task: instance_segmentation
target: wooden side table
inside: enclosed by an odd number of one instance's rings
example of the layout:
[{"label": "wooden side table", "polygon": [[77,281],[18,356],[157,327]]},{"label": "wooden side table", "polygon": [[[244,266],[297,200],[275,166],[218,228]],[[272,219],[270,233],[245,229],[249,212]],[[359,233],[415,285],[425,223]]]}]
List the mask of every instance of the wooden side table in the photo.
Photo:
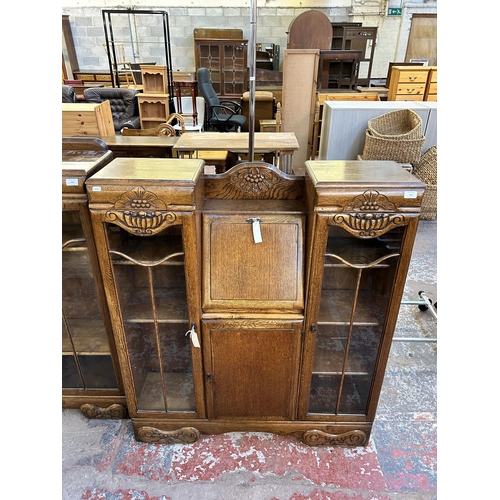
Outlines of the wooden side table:
[{"label": "wooden side table", "polygon": [[198,116],[196,104],[197,90],[197,82],[194,80],[174,80],[174,90],[176,98],[178,113],[183,115],[182,104],[182,88],[186,88],[190,89],[192,101],[192,115],[191,113],[188,115],[193,117],[193,125],[196,126],[197,124],[197,118]]}]

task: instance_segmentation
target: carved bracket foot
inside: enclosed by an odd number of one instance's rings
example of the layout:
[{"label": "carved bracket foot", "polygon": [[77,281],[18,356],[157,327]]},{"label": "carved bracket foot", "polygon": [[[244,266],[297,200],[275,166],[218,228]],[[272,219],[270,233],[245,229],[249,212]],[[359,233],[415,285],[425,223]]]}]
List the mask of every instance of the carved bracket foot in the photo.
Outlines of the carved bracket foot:
[{"label": "carved bracket foot", "polygon": [[365,432],[358,430],[354,430],[339,434],[332,434],[318,430],[308,430],[302,436],[302,441],[309,446],[322,446],[320,445],[353,447],[365,445],[367,439]]},{"label": "carved bracket foot", "polygon": [[90,419],[122,419],[126,418],[127,414],[127,408],[120,404],[112,404],[106,408],[100,407],[90,403],[85,403],[80,406],[80,410],[83,414],[85,416]]},{"label": "carved bracket foot", "polygon": [[198,440],[200,436],[200,432],[194,427],[185,427],[171,431],[163,431],[153,427],[145,426],[138,429],[137,434],[137,438],[141,441],[149,443],[170,444],[191,444]]}]

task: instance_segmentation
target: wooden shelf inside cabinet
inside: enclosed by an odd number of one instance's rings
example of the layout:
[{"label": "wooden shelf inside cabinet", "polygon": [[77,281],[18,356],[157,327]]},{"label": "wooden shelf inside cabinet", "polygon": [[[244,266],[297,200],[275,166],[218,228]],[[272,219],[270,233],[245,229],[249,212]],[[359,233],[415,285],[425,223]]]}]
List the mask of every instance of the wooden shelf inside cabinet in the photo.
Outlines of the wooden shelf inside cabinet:
[{"label": "wooden shelf inside cabinet", "polygon": [[[351,317],[354,294],[352,290],[333,290],[323,289],[320,308],[318,318],[318,324],[327,324],[348,325]],[[367,291],[362,291],[357,298],[357,303],[362,305],[357,307],[354,323],[356,325],[376,325],[380,324],[380,316],[378,313],[377,301],[371,293]]]},{"label": "wooden shelf inside cabinet", "polygon": [[80,356],[95,355],[110,355],[110,349],[107,337],[106,331],[100,319],[80,319],[72,323],[72,343],[68,337],[63,337],[62,350],[62,355],[73,355],[73,345]]},{"label": "wooden shelf inside cabinet", "polygon": [[[163,382],[167,396],[167,406],[169,411],[179,412],[182,411],[195,411],[195,402],[193,396],[193,378],[190,374],[170,372],[163,372]],[[146,409],[150,411],[165,411],[165,406],[161,389],[162,385],[162,375],[157,372],[148,372],[138,397],[138,406]]]},{"label": "wooden shelf inside cabinet", "polygon": [[[314,364],[312,370],[313,375],[341,375],[343,370],[343,364],[345,357],[345,347],[349,340],[348,335],[342,336],[322,335],[318,332],[314,358]],[[373,364],[375,360],[379,341],[381,339],[375,338],[370,332],[360,337],[359,342],[364,344],[362,349],[357,352],[355,356],[346,359],[345,373],[349,375],[360,376],[367,376],[373,368]]]},{"label": "wooden shelf inside cabinet", "polygon": [[188,318],[186,299],[186,288],[177,288],[157,287],[155,293],[155,317],[152,311],[150,289],[146,287],[139,287],[133,290],[133,297],[128,302],[123,312],[124,320],[128,322],[145,323],[152,323],[156,321],[160,323],[177,323],[181,322],[186,323]]}]

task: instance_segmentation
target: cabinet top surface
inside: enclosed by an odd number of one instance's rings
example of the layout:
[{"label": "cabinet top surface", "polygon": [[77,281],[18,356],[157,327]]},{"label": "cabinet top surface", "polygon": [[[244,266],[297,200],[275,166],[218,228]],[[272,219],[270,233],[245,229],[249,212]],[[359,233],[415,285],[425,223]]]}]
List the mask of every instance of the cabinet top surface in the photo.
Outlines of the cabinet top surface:
[{"label": "cabinet top surface", "polygon": [[124,157],[114,159],[105,167],[90,178],[87,182],[97,184],[103,182],[122,180],[127,181],[146,180],[150,180],[158,182],[165,181],[172,181],[178,184],[183,181],[190,184],[195,183],[203,169],[204,161],[195,159],[185,159],[143,158],[130,158]]},{"label": "cabinet top surface", "polygon": [[310,177],[315,186],[328,185],[374,184],[377,185],[383,184],[400,183],[408,184],[413,183],[417,185],[422,184],[419,180],[395,162],[389,161],[327,160],[323,161],[305,161],[307,175]]},{"label": "cabinet top surface", "polygon": [[112,151],[95,151],[74,149],[72,150],[62,150],[62,176],[65,177],[76,175],[82,175],[87,176],[93,173],[96,169],[100,168],[112,159]]}]

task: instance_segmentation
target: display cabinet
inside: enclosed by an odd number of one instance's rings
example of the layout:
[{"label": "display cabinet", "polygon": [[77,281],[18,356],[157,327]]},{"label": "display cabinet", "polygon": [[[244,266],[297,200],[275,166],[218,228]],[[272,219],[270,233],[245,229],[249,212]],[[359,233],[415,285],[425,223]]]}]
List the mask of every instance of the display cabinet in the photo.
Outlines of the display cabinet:
[{"label": "display cabinet", "polygon": [[111,323],[107,306],[87,202],[87,196],[84,183],[87,177],[97,172],[112,160],[112,154],[101,140],[85,138],[62,138],[62,384],[63,408],[79,408],[88,418],[122,418],[126,416],[126,402],[120,374]]},{"label": "display cabinet", "polygon": [[[203,195],[203,160],[117,158],[87,181],[90,208],[109,307],[122,368],[130,417],[141,422],[146,418],[199,418],[205,416],[203,378],[199,343],[200,321],[200,266],[201,250],[198,209]],[[147,426],[141,425],[140,435],[148,434]]]},{"label": "display cabinet", "polygon": [[215,91],[222,99],[231,99],[240,98],[247,89],[247,54],[248,40],[238,39],[195,38],[195,57],[196,71],[201,67],[206,67],[209,71],[212,84]]},{"label": "display cabinet", "polygon": [[159,443],[191,443],[204,434],[240,431],[270,432],[295,436],[310,445],[358,446],[368,443],[417,227],[424,184],[393,162],[306,162],[306,177],[287,175],[266,162],[240,163],[222,175],[203,175],[203,160],[117,158],[87,180],[91,216],[134,434],[139,441]]},{"label": "display cabinet", "polygon": [[[360,439],[365,443],[374,419],[392,339],[397,319],[418,222],[424,185],[394,162],[379,162],[375,165],[353,161],[308,161],[306,165],[306,185],[312,230],[308,256],[309,284],[305,324],[304,351],[300,391],[299,418],[313,420],[330,420],[349,429],[350,439]],[[329,432],[318,431],[315,438],[325,443],[333,439]]]}]

